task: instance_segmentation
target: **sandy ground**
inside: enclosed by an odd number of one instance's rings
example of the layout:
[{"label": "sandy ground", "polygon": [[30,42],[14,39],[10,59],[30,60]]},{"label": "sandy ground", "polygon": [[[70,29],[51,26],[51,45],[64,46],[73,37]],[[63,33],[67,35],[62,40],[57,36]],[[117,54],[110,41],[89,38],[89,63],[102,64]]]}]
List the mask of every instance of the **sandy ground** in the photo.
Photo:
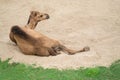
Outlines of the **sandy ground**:
[{"label": "sandy ground", "polygon": [[[29,64],[36,64],[40,66],[42,66],[46,68],[52,68],[54,67],[62,69],[65,68],[74,68],[83,67],[102,66],[106,66],[110,65],[114,60],[120,59],[120,0],[0,0],[0,58],[3,60],[8,58],[12,58],[11,63],[12,61],[19,62]],[[70,48],[77,49],[83,48],[85,46],[90,46],[91,50],[88,52],[80,53],[73,55],[68,55],[63,53],[57,56],[43,57],[26,55],[22,54],[18,48],[14,43],[10,41],[9,37],[8,37],[11,26],[15,25],[19,25],[22,27],[26,24],[31,10],[36,10],[47,13],[50,15],[50,19],[45,21],[40,22],[37,26],[36,30],[50,37],[58,40]]]}]

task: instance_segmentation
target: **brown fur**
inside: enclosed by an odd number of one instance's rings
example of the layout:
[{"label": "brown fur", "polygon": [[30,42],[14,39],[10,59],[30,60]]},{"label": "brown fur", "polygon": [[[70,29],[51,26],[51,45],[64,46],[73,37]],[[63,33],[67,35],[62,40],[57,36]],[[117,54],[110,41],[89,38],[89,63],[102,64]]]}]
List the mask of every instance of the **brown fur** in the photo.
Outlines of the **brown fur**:
[{"label": "brown fur", "polygon": [[[54,55],[60,54],[60,51],[63,51],[68,53],[69,54],[74,54],[80,52],[88,51],[89,49],[89,47],[85,47],[82,49],[77,51],[69,49],[60,43],[59,41],[49,38],[46,36],[33,30],[36,26],[35,24],[34,26],[30,27],[32,26],[26,26],[29,28],[24,27],[14,26],[11,28],[10,35],[10,39],[17,44],[20,49],[24,54],[33,55],[45,56]],[[30,24],[33,22],[28,21],[28,24]],[[29,21],[31,18],[30,16],[30,18]],[[34,16],[33,18],[35,18]]]},{"label": "brown fur", "polygon": [[15,39],[17,44],[20,49],[24,54],[35,55],[44,56],[55,55],[59,54],[60,51],[63,51],[68,53],[69,54],[74,54],[78,52],[81,52],[88,51],[88,49],[90,48],[86,47],[78,51],[75,51],[67,48],[61,44],[57,41],[49,38],[46,36],[44,36],[44,35],[33,30],[28,28],[16,26],[13,26],[11,29],[11,31],[14,35],[14,39]]}]

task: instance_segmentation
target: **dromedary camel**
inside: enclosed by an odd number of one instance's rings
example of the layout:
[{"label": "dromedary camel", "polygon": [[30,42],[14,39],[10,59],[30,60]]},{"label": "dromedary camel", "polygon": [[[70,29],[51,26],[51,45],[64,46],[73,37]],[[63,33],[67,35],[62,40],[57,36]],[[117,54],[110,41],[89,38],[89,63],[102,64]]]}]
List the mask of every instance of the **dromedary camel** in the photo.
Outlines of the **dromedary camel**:
[{"label": "dromedary camel", "polygon": [[[67,53],[72,55],[73,54],[80,52],[89,51],[89,47],[84,47],[83,49],[79,50],[78,51],[69,49],[63,45],[58,41],[50,38],[34,30],[34,29],[36,26],[36,24],[41,20],[38,18],[42,17],[40,18],[44,18],[42,20],[48,19],[48,17],[49,19],[48,14],[44,14],[40,15],[42,13],[34,11],[32,12],[34,13],[30,13],[35,15],[31,16],[30,17],[28,23],[26,27],[13,26],[11,29],[10,34],[10,39],[17,44],[21,51],[25,54],[32,55],[47,56],[60,54],[60,51],[67,52]],[[35,21],[34,19],[35,17]]]}]

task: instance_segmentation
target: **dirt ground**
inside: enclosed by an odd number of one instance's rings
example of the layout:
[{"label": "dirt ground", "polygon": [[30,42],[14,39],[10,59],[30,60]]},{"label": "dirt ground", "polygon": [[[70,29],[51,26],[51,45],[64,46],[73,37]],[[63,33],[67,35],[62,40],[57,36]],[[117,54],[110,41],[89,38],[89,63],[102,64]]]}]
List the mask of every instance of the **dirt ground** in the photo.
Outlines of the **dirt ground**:
[{"label": "dirt ground", "polygon": [[[19,62],[29,64],[34,64],[47,68],[58,68],[62,69],[69,68],[88,67],[99,66],[108,66],[114,61],[118,59],[120,59],[120,0],[0,0],[0,58],[3,60],[8,58],[12,58],[11,62]],[[58,39],[62,43],[70,48],[77,49],[75,50],[85,47],[83,46],[88,46],[92,49],[88,52],[80,53],[73,55],[68,55],[64,53],[61,54],[57,56],[44,57],[36,56],[25,55],[21,53],[19,49],[14,43],[10,41],[9,37],[10,27],[14,25],[18,25],[22,27],[27,23],[29,15],[31,10],[36,10],[42,12],[48,13],[50,15],[50,19],[48,20],[43,21],[38,24],[36,30],[54,39]]]}]

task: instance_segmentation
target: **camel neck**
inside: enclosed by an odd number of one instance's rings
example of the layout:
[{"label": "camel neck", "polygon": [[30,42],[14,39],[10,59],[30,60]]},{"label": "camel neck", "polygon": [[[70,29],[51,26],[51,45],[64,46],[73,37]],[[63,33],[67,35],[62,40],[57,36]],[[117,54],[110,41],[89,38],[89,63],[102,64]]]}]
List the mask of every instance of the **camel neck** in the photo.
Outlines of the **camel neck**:
[{"label": "camel neck", "polygon": [[38,23],[36,20],[30,19],[29,18],[27,25],[27,27],[31,28],[29,29],[34,29]]}]

